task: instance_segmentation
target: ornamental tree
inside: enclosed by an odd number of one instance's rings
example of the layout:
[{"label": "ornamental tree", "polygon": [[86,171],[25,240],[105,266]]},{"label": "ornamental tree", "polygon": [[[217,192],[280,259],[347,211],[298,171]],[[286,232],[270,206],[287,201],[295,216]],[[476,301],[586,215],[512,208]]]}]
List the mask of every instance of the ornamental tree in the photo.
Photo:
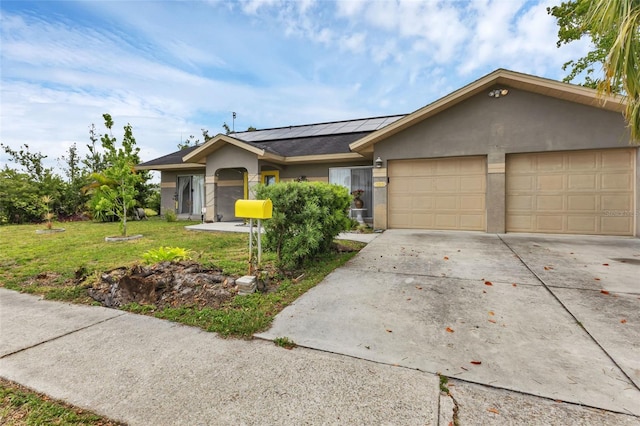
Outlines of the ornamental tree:
[{"label": "ornamental tree", "polygon": [[118,217],[120,221],[120,230],[123,236],[127,236],[127,212],[136,205],[136,198],[137,192],[136,185],[142,181],[141,177],[136,173],[134,166],[139,162],[138,151],[130,123],[124,126],[124,135],[121,143],[121,147],[117,147],[117,140],[112,134],[113,120],[109,114],[103,114],[108,133],[104,134],[100,140],[105,152],[104,156],[107,167],[100,173],[93,173],[92,177],[94,181],[92,185],[93,193],[91,204],[98,215],[109,215]]}]

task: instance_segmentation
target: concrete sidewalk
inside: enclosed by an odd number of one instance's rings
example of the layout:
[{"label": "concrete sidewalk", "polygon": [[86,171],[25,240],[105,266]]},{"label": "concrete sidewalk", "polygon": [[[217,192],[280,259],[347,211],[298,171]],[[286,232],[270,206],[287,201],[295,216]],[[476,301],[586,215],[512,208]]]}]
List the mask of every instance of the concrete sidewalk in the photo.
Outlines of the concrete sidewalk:
[{"label": "concrete sidewalk", "polygon": [[99,307],[80,306],[40,300],[36,297],[0,289],[0,376],[75,405],[132,425],[303,424],[396,424],[421,425],[438,423],[440,397],[437,375],[301,348],[287,350],[261,340],[247,341],[218,338],[215,334],[157,319]]}]

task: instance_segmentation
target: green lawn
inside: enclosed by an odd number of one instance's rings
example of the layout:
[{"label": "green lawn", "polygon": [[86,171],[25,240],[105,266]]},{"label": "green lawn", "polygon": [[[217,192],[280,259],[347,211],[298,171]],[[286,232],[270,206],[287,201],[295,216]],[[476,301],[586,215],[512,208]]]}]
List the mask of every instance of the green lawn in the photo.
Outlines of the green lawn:
[{"label": "green lawn", "polygon": [[[0,226],[0,281],[4,287],[30,293],[43,294],[46,298],[82,301],[80,293],[63,284],[66,280],[74,278],[77,272],[86,275],[103,272],[121,266],[128,266],[142,261],[142,253],[163,246],[177,246],[192,250],[195,254],[195,260],[208,265],[215,265],[231,275],[244,273],[246,269],[248,235],[232,233],[212,233],[188,231],[183,227],[198,222],[167,222],[160,219],[128,223],[129,235],[142,234],[144,238],[123,242],[105,242],[103,237],[119,235],[118,223],[73,222],[54,225],[67,229],[63,233],[36,234],[36,230],[44,228],[40,225]],[[50,272],[59,275],[56,281],[59,285],[53,288],[41,287],[29,283],[30,279],[44,272]]]},{"label": "green lawn", "polygon": [[[101,273],[119,267],[140,263],[144,252],[164,246],[182,247],[195,253],[194,259],[206,266],[220,269],[227,275],[240,276],[246,274],[248,269],[248,233],[216,233],[188,231],[183,227],[194,222],[168,222],[157,219],[129,223],[129,235],[142,234],[144,238],[122,242],[105,242],[104,236],[119,235],[118,223],[74,222],[54,225],[65,228],[66,232],[47,234],[36,234],[44,225],[0,226],[0,286],[24,292],[43,295],[47,299],[71,301],[78,303],[97,303],[88,297],[86,289]],[[329,253],[305,265],[304,269],[291,274],[277,275],[279,287],[275,292],[238,296],[218,309],[183,306],[161,309],[154,306],[128,305],[126,309],[133,312],[150,315],[198,327],[227,336],[249,338],[255,333],[268,328],[274,316],[303,293],[318,283],[330,272],[350,259],[356,252],[344,253]],[[274,253],[263,253],[263,269],[273,270]],[[342,242],[357,249],[363,244]],[[303,274],[304,279],[294,280],[286,276],[298,277]],[[53,279],[37,280],[45,274]]]}]

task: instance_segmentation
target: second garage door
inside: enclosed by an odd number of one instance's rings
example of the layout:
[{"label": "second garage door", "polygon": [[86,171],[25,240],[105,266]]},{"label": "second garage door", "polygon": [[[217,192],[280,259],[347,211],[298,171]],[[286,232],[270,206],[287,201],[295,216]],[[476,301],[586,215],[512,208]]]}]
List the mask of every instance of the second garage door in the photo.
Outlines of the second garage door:
[{"label": "second garage door", "polygon": [[460,158],[404,160],[388,161],[389,186],[388,191],[389,228],[396,228],[466,230],[477,230],[482,231],[486,229],[486,209],[485,204],[486,182],[486,157],[462,157]]},{"label": "second garage door", "polygon": [[507,231],[580,234],[623,235],[633,235],[633,199],[634,153],[633,149],[601,150],[540,153],[511,155],[507,157],[506,181],[507,185]]}]

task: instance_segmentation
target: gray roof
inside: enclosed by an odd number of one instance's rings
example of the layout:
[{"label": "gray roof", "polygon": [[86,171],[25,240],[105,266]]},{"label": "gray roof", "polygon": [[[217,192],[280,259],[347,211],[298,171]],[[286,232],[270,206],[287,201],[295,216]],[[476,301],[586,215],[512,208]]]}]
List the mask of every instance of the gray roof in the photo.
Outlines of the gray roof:
[{"label": "gray roof", "polygon": [[[232,133],[228,136],[246,143],[249,145],[283,157],[318,155],[350,153],[349,144],[402,118],[406,114],[398,115],[332,122],[320,123],[258,130]],[[189,147],[138,165],[147,167],[183,164],[182,158],[198,147]]]},{"label": "gray roof", "polygon": [[155,159],[139,164],[139,166],[143,166],[147,167],[152,166],[158,166],[175,164],[179,164],[183,163],[182,158],[189,153],[199,147],[197,146],[193,146],[188,148],[182,149],[177,151]]}]

